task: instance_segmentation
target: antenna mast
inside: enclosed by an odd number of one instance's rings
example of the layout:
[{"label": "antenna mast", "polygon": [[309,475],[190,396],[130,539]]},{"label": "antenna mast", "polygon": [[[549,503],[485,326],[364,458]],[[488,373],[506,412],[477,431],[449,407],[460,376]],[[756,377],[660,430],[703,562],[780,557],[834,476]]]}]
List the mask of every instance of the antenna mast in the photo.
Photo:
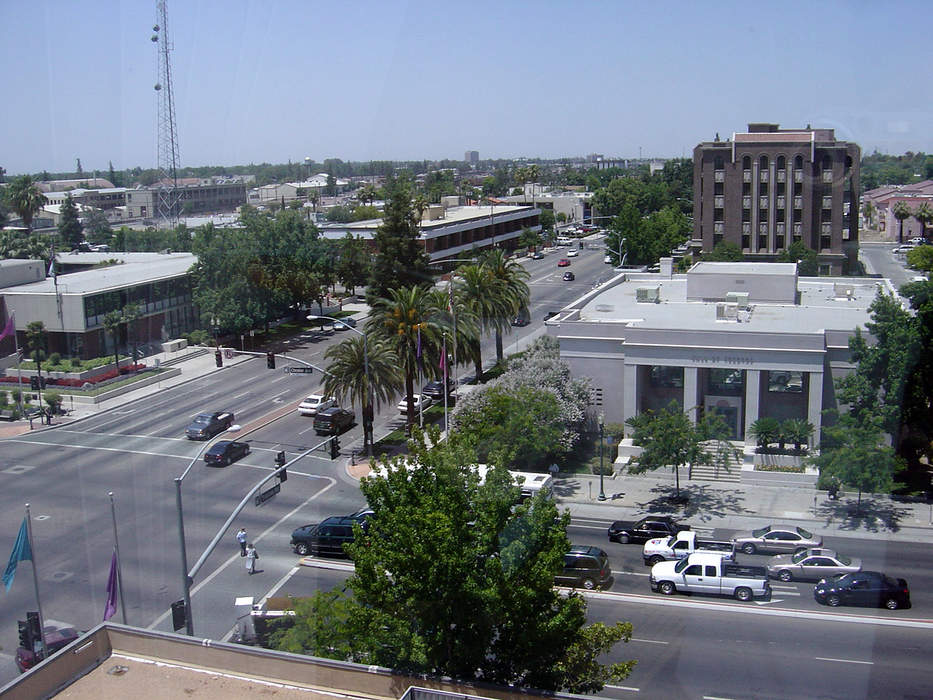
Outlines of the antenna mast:
[{"label": "antenna mast", "polygon": [[154,88],[158,95],[158,143],[157,166],[160,178],[156,191],[157,195],[156,213],[163,227],[173,228],[177,222],[180,194],[178,187],[177,169],[179,162],[179,154],[171,72],[170,53],[173,47],[170,41],[167,26],[167,12],[165,0],[156,0],[157,22],[153,27],[152,42],[157,44],[158,62],[158,76]]}]

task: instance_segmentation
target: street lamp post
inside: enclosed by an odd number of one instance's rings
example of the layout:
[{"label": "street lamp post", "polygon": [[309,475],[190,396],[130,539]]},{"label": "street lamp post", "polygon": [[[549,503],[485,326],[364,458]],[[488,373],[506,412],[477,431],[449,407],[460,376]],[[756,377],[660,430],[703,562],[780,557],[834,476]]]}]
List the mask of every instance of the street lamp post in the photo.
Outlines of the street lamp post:
[{"label": "street lamp post", "polygon": [[367,334],[334,317],[315,315],[310,315],[306,317],[309,320],[321,320],[326,319],[331,320],[342,325],[344,329],[355,332],[363,338],[363,347],[364,373],[367,383],[367,388],[366,392],[367,404],[362,410],[364,425],[364,442],[368,457],[372,457],[373,429],[374,408],[373,404],[372,381],[369,369],[368,358],[368,343]]},{"label": "street lamp post", "polygon": [[[212,442],[208,439],[191,460],[181,476],[174,479],[176,490],[176,501],[183,580],[183,598],[185,607],[186,633],[189,637],[194,635],[190,593],[192,580],[188,573],[188,567],[184,526],[181,487],[182,482],[197,461]],[[225,432],[235,432],[241,429],[239,425],[233,424]]]},{"label": "street lamp post", "polygon": [[604,490],[604,480],[603,457],[604,427],[604,415],[602,412],[598,414],[599,435],[600,449],[600,492],[598,498],[599,501],[606,501],[606,496]]}]

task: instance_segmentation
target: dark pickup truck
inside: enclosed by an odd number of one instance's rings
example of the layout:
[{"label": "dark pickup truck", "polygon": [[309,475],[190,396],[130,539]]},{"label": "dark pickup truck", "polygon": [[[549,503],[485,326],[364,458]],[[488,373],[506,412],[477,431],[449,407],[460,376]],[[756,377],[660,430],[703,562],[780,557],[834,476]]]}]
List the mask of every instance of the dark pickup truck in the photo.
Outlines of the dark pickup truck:
[{"label": "dark pickup truck", "polygon": [[672,536],[681,531],[690,531],[690,526],[676,522],[673,518],[666,516],[649,516],[637,521],[615,521],[608,528],[608,541],[624,544],[631,543],[643,543],[650,539]]}]

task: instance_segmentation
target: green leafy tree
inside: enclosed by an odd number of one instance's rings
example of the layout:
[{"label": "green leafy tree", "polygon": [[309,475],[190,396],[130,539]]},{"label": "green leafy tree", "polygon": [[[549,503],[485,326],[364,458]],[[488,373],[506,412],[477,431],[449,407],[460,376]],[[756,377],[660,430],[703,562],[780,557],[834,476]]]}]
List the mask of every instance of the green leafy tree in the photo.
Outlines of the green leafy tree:
[{"label": "green leafy tree", "polygon": [[931,207],[929,203],[923,202],[913,213],[913,215],[921,225],[921,236],[926,241],[926,231],[927,227],[933,220],[933,207]]},{"label": "green leafy tree", "polygon": [[7,204],[22,220],[25,227],[31,230],[33,218],[48,201],[44,194],[40,191],[35,181],[28,175],[23,175],[13,179],[5,189],[4,194]]},{"label": "green leafy tree", "polygon": [[70,194],[67,194],[60,210],[60,221],[58,227],[58,232],[61,238],[70,249],[76,249],[84,240],[83,226],[79,218],[78,208]]},{"label": "green leafy tree", "polygon": [[366,182],[358,190],[356,194],[358,200],[363,204],[372,204],[377,197],[376,187],[371,183]]},{"label": "green leafy tree", "polygon": [[346,237],[340,241],[339,254],[335,270],[336,278],[350,294],[354,294],[356,287],[364,285],[369,275],[371,265],[369,248],[365,240],[361,237],[355,237],[348,232]]},{"label": "green leafy tree", "polygon": [[[626,420],[626,425],[632,428],[633,443],[642,448],[642,452],[628,470],[633,473],[642,473],[664,467],[672,467],[675,477],[675,497],[680,498],[679,481],[679,467],[695,463],[704,463],[720,465],[728,469],[738,455],[727,447],[728,433],[723,419],[714,413],[708,413],[695,425],[682,410],[678,401],[672,401],[667,407],[656,411],[646,411]],[[716,449],[710,449],[710,443],[715,443]]]},{"label": "green leafy tree", "polygon": [[908,251],[906,258],[907,263],[911,268],[927,272],[933,271],[933,246],[929,245],[922,245]]},{"label": "green leafy tree", "polygon": [[36,235],[14,230],[0,230],[0,259],[42,259],[47,269],[51,257],[51,251],[47,244]]},{"label": "green leafy tree", "polygon": [[534,250],[541,244],[541,235],[537,232],[529,228],[524,228],[518,240],[518,244],[523,247]]},{"label": "green leafy tree", "polygon": [[798,274],[801,276],[818,276],[819,270],[818,256],[816,252],[808,247],[801,241],[794,241],[787,249],[779,254],[776,258],[777,262],[781,262],[798,263]]},{"label": "green leafy tree", "polygon": [[874,223],[877,209],[873,202],[868,199],[863,206],[863,216],[866,222],[867,228],[874,228]]},{"label": "green leafy tree", "polygon": [[892,213],[899,225],[898,236],[898,242],[903,244],[903,222],[914,214],[912,210],[904,201],[897,201],[892,208]]},{"label": "green leafy tree", "polygon": [[430,284],[433,279],[428,265],[428,259],[420,239],[420,213],[414,207],[410,179],[403,177],[389,179],[385,186],[387,197],[383,222],[375,234],[375,246],[377,250],[367,291],[367,298],[370,303],[377,298],[386,298],[392,289]]},{"label": "green leafy tree", "polygon": [[539,222],[542,228],[542,232],[552,231],[554,229],[555,221],[555,215],[552,209],[545,207],[541,209],[541,213],[539,217]]},{"label": "green leafy tree", "polygon": [[296,611],[296,624],[276,640],[279,649],[395,668],[404,671],[551,691],[595,692],[628,676],[636,662],[599,663],[618,641],[631,639],[631,624],[586,626],[586,600],[578,594],[560,594],[552,585],[569,545],[566,534],[569,514],[559,514],[554,502],[541,495],[520,506],[513,506],[518,493],[507,471],[493,465],[482,484],[471,462],[471,451],[457,442],[429,447],[420,439],[411,443],[412,455],[406,460],[397,459],[382,476],[363,479],[360,488],[374,512],[365,534],[357,526],[354,543],[346,547],[356,566],[347,583],[348,593],[322,593]]},{"label": "green leafy tree", "polygon": [[805,419],[800,418],[796,419],[787,419],[781,422],[780,431],[781,435],[788,441],[793,442],[795,450],[799,451],[804,443],[808,442],[815,429],[814,425]]},{"label": "green leafy tree", "polygon": [[836,479],[841,483],[855,487],[858,491],[857,511],[861,509],[862,492],[876,493],[880,492],[887,493],[895,487],[894,477],[905,466],[892,447],[884,443],[884,432],[881,421],[866,414],[859,415],[843,414],[835,424],[823,425],[823,437],[818,454],[810,458],[808,462],[819,468],[822,479]]},{"label": "green leafy tree", "polygon": [[85,232],[88,240],[91,244],[98,245],[104,244],[108,246],[112,244],[113,238],[113,229],[105,214],[102,210],[94,208],[88,212],[85,222]]},{"label": "green leafy tree", "polygon": [[740,246],[732,241],[722,240],[714,246],[711,251],[703,255],[703,260],[711,262],[740,262],[744,259],[744,255]]},{"label": "green leafy tree", "polygon": [[343,406],[344,398],[360,405],[364,429],[364,449],[372,446],[372,423],[374,412],[370,397],[376,408],[391,401],[404,384],[404,376],[400,370],[395,352],[386,340],[380,338],[366,337],[355,335],[327,349],[323,356],[328,363],[324,386],[325,395],[335,396]]}]

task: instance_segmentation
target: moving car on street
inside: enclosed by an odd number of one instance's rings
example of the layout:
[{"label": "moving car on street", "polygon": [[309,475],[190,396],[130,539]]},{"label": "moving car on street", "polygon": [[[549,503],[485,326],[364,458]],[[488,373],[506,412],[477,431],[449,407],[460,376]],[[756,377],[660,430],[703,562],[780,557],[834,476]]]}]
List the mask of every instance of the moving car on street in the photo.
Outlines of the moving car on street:
[{"label": "moving car on street", "polygon": [[208,466],[226,466],[249,454],[250,452],[250,445],[244,442],[221,440],[210,447],[205,453],[203,459]]},{"label": "moving car on street", "polygon": [[575,280],[575,276],[573,272],[568,271],[563,274],[563,281],[573,281]]},{"label": "moving car on street", "polygon": [[633,543],[641,544],[650,539],[672,536],[679,532],[691,530],[691,526],[679,523],[669,516],[649,516],[637,521],[628,521],[618,520],[613,522],[608,529],[608,538],[610,542],[617,542],[621,544]]},{"label": "moving car on street", "polygon": [[442,380],[431,381],[424,385],[421,393],[430,398],[435,402],[442,402],[444,398],[445,392],[449,396],[453,394],[454,388],[454,383],[452,379],[448,377],[447,380],[446,392],[445,391],[445,382]]},{"label": "moving car on street", "polygon": [[814,598],[819,603],[834,607],[845,605],[884,607],[890,610],[911,607],[908,584],[904,578],[895,579],[877,571],[863,571],[855,573],[841,574],[819,581],[814,588]]},{"label": "moving car on street", "polygon": [[193,440],[207,440],[230,427],[233,423],[234,419],[234,414],[230,412],[199,413],[187,427],[185,431],[186,437]]},{"label": "moving car on street", "polygon": [[576,257],[579,255],[579,250],[577,249],[572,249],[567,252],[567,258]]},{"label": "moving car on street", "polygon": [[338,435],[353,425],[355,418],[355,414],[350,410],[337,407],[331,407],[318,412],[313,421],[313,427],[316,434],[323,435]]},{"label": "moving car on street", "polygon": [[860,571],[862,566],[861,560],[840,555],[833,550],[822,548],[812,548],[793,554],[785,554],[773,556],[769,561],[767,565],[769,576],[788,582],[795,580],[818,580],[831,577],[838,574],[853,573]]},{"label": "moving car on street", "polygon": [[695,553],[677,562],[665,561],[652,566],[649,582],[653,591],[671,595],[676,592],[698,593],[731,596],[744,603],[758,597],[768,597],[771,593],[767,572],[764,567],[746,566],[738,565],[711,553]]},{"label": "moving car on street", "polygon": [[566,258],[562,258],[558,261],[557,266],[560,267],[565,267],[570,266],[570,260]]},{"label": "moving car on street", "polygon": [[[413,407],[416,412],[424,408],[426,409],[433,404],[433,399],[429,396],[422,394],[414,394],[412,398],[413,402]],[[407,415],[408,411],[408,405],[407,398],[403,398],[401,402],[398,404],[397,408],[402,415]]]},{"label": "moving car on street", "polygon": [[299,414],[307,416],[314,416],[320,411],[337,405],[336,397],[325,397],[321,395],[314,394],[309,396],[298,405],[298,409]]},{"label": "moving car on street", "polygon": [[770,525],[753,531],[750,535],[733,538],[736,549],[750,555],[762,552],[769,552],[782,553],[791,552],[795,553],[806,549],[822,546],[822,538],[814,535],[803,528],[783,525]]},{"label": "moving car on street", "polygon": [[302,556],[312,555],[339,556],[346,556],[342,545],[354,541],[353,528],[354,523],[359,523],[365,532],[368,525],[367,520],[373,513],[371,509],[365,508],[349,515],[328,517],[319,524],[311,524],[300,527],[293,531],[290,544],[296,553]]}]

